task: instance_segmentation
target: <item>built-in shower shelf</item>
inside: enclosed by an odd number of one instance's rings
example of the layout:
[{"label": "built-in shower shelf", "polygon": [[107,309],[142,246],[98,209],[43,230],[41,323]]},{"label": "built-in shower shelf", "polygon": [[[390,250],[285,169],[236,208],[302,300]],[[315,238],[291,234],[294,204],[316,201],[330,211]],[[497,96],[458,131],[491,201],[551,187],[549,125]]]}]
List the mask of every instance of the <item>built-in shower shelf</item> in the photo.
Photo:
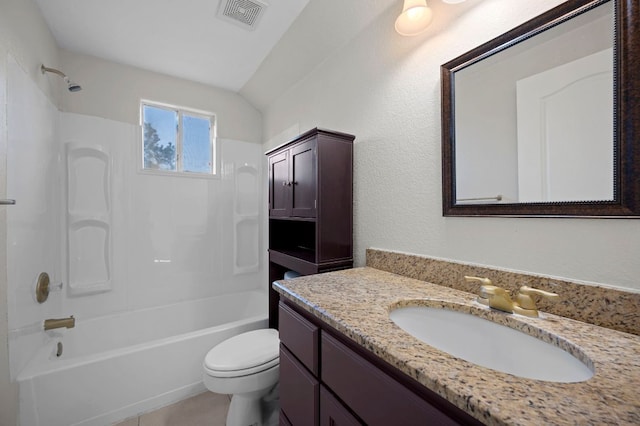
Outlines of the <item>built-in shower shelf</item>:
[{"label": "built-in shower shelf", "polygon": [[260,226],[259,214],[260,210],[259,196],[260,192],[260,172],[257,165],[245,163],[235,165],[234,185],[234,274],[242,274],[255,272],[259,270],[260,262],[259,246]]},{"label": "built-in shower shelf", "polygon": [[67,217],[69,223],[86,222],[88,221],[97,222],[108,224],[110,223],[110,213],[101,214],[97,214],[94,212],[84,214],[82,213],[68,213]]},{"label": "built-in shower shelf", "polygon": [[67,143],[67,268],[68,290],[70,295],[75,296],[99,293],[111,290],[112,286],[111,277],[112,271],[111,256],[111,164],[109,152],[99,145],[89,146],[76,143]]}]

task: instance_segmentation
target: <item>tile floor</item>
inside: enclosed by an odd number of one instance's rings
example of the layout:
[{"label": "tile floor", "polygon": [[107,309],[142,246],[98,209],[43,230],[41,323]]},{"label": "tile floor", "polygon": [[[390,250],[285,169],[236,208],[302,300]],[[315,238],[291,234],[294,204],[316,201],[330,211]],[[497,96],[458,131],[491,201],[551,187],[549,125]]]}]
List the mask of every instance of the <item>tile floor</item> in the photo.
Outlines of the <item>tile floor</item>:
[{"label": "tile floor", "polygon": [[115,426],[224,426],[230,399],[228,395],[216,394],[208,391],[198,395],[148,413],[143,414],[136,418],[132,418],[116,424]]}]

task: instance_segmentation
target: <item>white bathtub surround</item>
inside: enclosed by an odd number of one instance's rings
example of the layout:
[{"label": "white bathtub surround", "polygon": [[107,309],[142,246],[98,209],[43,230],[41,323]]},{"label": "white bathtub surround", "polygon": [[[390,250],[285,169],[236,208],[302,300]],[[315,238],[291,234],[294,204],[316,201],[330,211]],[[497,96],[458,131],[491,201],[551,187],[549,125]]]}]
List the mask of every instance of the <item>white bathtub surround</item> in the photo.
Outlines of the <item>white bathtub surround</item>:
[{"label": "white bathtub surround", "polygon": [[79,316],[83,314],[92,317],[121,311],[132,310],[259,288],[263,282],[258,255],[261,242],[257,227],[248,229],[243,224],[242,220],[252,220],[260,214],[258,206],[262,199],[262,189],[252,176],[261,176],[262,151],[260,145],[219,138],[222,172],[219,177],[189,177],[145,172],[141,171],[140,126],[73,113],[61,113],[61,139],[66,143],[82,143],[102,146],[110,152],[112,164],[112,218],[113,266],[112,291],[90,297],[68,299],[69,308]]},{"label": "white bathtub surround", "polygon": [[[217,344],[235,335],[267,326],[267,307],[266,292],[252,291],[204,299],[77,322],[75,329],[62,332],[51,332],[49,342],[19,375],[21,405],[20,410],[21,424],[33,426],[106,425],[168,404],[205,391],[202,381],[202,362],[207,352]],[[63,344],[62,357],[55,357],[56,346],[59,341]]]},{"label": "white bathtub surround", "polygon": [[[42,272],[48,272],[53,283],[61,280],[59,257],[61,230],[58,220],[61,192],[57,182],[58,140],[58,112],[56,108],[34,83],[11,55],[7,56],[7,115],[8,141],[7,164],[7,194],[16,199],[16,204],[6,209],[7,221],[7,248],[8,318],[9,336],[13,330],[28,327],[33,328],[39,321],[61,314],[62,304],[58,293],[53,293],[46,304],[38,305],[35,296],[35,286],[38,275]],[[24,346],[19,352],[10,344],[11,374],[12,380],[41,343],[43,336],[34,336],[23,340]]]}]

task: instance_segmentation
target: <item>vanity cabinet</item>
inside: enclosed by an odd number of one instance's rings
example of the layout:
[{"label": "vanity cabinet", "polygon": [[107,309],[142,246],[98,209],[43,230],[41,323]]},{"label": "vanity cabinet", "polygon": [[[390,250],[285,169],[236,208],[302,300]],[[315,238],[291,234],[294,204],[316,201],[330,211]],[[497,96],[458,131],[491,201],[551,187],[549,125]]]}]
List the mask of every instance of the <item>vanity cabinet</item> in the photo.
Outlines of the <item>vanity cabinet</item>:
[{"label": "vanity cabinet", "polygon": [[480,422],[355,343],[331,327],[285,301],[279,303],[281,352],[280,385],[281,425],[318,425],[322,426],[389,425],[480,425]]},{"label": "vanity cabinet", "polygon": [[358,418],[354,415],[325,387],[321,384],[320,389],[320,426],[358,426],[362,425]]},{"label": "vanity cabinet", "polygon": [[304,275],[349,268],[353,266],[353,146],[354,136],[329,130],[314,128],[287,143],[268,151],[269,217],[269,249],[270,327],[277,328],[277,295],[270,285],[273,281],[282,279],[286,270],[292,270]]}]

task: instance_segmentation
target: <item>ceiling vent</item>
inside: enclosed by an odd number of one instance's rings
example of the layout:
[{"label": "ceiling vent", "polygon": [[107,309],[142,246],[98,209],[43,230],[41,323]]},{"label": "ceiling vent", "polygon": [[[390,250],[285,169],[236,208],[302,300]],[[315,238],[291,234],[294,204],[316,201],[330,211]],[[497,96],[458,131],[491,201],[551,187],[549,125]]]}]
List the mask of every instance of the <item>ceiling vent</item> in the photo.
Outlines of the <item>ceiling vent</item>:
[{"label": "ceiling vent", "polygon": [[249,30],[255,29],[265,10],[268,5],[262,1],[256,0],[221,0],[220,6],[218,12],[218,17],[224,20],[235,24]]}]

